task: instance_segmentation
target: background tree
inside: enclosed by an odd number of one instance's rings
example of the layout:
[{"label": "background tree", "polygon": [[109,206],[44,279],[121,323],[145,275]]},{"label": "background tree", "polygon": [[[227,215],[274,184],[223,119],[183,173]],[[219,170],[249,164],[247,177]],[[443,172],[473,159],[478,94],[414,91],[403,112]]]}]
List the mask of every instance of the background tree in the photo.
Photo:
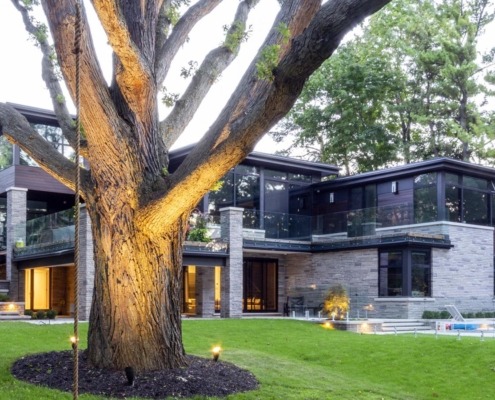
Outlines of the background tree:
[{"label": "background tree", "polygon": [[[91,0],[113,50],[113,72],[110,86],[106,83],[95,53],[86,15],[82,14],[83,24],[81,51],[81,119],[85,133],[81,151],[91,168],[81,170],[81,192],[91,219],[95,250],[95,289],[90,318],[88,349],[90,361],[98,367],[121,369],[132,365],[137,371],[178,367],[185,365],[180,322],[180,294],[182,267],[182,247],[191,210],[214,184],[249,153],[263,134],[288,112],[300,93],[307,78],[336,49],[345,33],[366,17],[386,4],[389,0],[353,0],[339,1],[283,0],[272,29],[226,106],[198,144],[173,174],[168,171],[168,155],[170,147],[182,133],[211,86],[235,57],[244,36],[246,19],[256,0],[240,1],[231,25],[227,28],[225,42],[209,53],[193,74],[190,85],[176,102],[167,118],[159,121],[157,97],[172,61],[194,25],[219,4],[221,0],[200,0],[191,5],[185,0],[154,0],[127,2],[112,0]],[[26,28],[36,40],[43,54],[43,78],[52,96],[54,109],[64,136],[74,148],[76,143],[75,130],[64,99],[56,70],[58,65],[72,99],[76,92],[74,42],[76,15],[76,0],[42,0],[54,47],[45,27],[36,23],[29,14],[36,1],[11,0],[22,16]],[[0,104],[0,122],[4,135],[21,146],[42,168],[68,186],[74,189],[75,164],[60,154],[8,104]]]},{"label": "background tree", "polygon": [[[402,162],[407,163],[436,156],[448,156],[469,161],[493,160],[493,106],[489,107],[488,99],[493,97],[493,49],[483,56],[478,50],[480,39],[488,24],[493,23],[494,6],[491,0],[436,0],[411,1],[392,2],[370,18],[370,22],[363,29],[363,34],[350,40],[311,77],[295,107],[274,135],[277,140],[283,139],[288,132],[294,134],[293,145],[310,148],[312,158],[342,165],[346,172],[359,172]],[[345,114],[326,111],[338,107],[344,99],[356,100],[345,102]],[[367,124],[361,124],[363,114],[371,116]],[[358,69],[362,70],[361,77],[351,75]],[[355,82],[355,86],[346,84],[349,78]],[[349,160],[354,160],[356,165],[350,166]],[[376,111],[369,115],[370,108]]]},{"label": "background tree", "polygon": [[392,132],[397,128],[395,121],[385,119],[386,105],[398,90],[397,86],[400,82],[389,67],[389,63],[385,56],[369,50],[359,38],[342,46],[336,54],[319,68],[311,77],[298,100],[286,119],[278,127],[278,131],[272,134],[276,141],[283,142],[289,134],[294,139],[289,148],[297,147],[303,149],[307,158],[317,161],[342,165],[346,173],[367,171],[378,168],[396,158],[398,143]]}]

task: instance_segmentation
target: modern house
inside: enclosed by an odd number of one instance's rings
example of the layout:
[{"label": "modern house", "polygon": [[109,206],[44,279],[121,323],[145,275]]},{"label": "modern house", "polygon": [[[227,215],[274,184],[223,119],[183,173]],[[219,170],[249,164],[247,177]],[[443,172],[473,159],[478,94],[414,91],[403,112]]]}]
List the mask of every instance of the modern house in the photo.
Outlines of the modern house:
[{"label": "modern house", "polygon": [[[236,317],[248,314],[283,315],[288,297],[303,298],[301,310],[311,315],[318,312],[329,288],[338,284],[343,285],[351,299],[351,317],[368,315],[383,318],[419,318],[425,310],[440,310],[451,303],[464,312],[490,311],[494,309],[494,269],[495,169],[446,158],[442,158],[340,178],[336,166],[253,152],[222,179],[217,187],[204,197],[193,219],[206,218],[212,239],[209,243],[186,242],[184,249],[183,311],[184,315]],[[55,309],[61,314],[70,315],[73,310],[74,286],[74,227],[72,216],[73,197],[69,190],[42,171],[16,146],[0,141],[0,239],[0,291],[8,292],[13,299],[24,302],[27,309]],[[88,318],[92,291],[93,263],[90,224],[83,206],[80,237],[81,263],[78,270],[80,286],[80,316]],[[22,106],[16,106],[56,148],[69,156],[71,151],[61,137],[51,112]],[[186,156],[190,147],[172,152],[170,168],[172,172]]]}]

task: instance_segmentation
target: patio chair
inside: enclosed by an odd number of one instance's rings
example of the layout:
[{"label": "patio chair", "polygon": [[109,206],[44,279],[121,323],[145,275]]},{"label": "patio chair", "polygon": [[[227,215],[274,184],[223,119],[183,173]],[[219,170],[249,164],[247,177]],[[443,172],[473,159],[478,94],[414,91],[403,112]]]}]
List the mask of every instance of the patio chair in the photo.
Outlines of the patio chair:
[{"label": "patio chair", "polygon": [[302,296],[288,296],[287,301],[284,305],[284,315],[289,316],[291,316],[293,311],[297,315],[304,315],[305,311],[306,311],[306,307],[304,303],[304,297]]}]

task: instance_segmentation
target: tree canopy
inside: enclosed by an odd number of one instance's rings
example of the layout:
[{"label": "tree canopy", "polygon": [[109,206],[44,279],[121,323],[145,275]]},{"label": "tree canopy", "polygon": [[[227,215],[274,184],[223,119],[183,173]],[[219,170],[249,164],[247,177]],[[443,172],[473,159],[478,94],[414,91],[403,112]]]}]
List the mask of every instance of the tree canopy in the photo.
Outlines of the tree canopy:
[{"label": "tree canopy", "polygon": [[292,111],[274,133],[276,140],[283,141],[288,136],[292,137],[290,148],[303,147],[308,157],[342,165],[347,173],[361,172],[398,163],[416,161],[438,156],[447,156],[468,161],[494,161],[494,107],[487,101],[494,96],[494,63],[495,47],[483,52],[480,41],[487,26],[493,23],[495,9],[492,0],[394,1],[372,17],[359,34],[343,46],[313,74]]}]

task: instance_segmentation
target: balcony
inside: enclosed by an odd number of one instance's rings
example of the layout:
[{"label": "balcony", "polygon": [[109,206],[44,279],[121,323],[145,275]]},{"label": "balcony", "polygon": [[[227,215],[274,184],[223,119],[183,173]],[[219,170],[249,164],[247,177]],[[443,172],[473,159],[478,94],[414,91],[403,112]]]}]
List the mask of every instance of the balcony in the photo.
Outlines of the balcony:
[{"label": "balcony", "polygon": [[[300,245],[302,249],[308,249],[311,243],[319,249],[319,244],[333,242],[332,246],[345,247],[375,242],[391,241],[407,236],[406,240],[437,240],[443,242],[445,238],[442,232],[418,229],[416,224],[437,221],[437,209],[430,209],[425,213],[414,215],[412,202],[396,205],[363,209],[313,216],[278,213],[267,213],[246,209],[243,214],[243,238],[254,243],[263,241],[272,243],[281,242],[293,242],[294,246]],[[72,209],[34,219],[14,227],[15,240],[14,259],[20,259],[69,251],[74,248],[74,221]],[[212,241],[208,243],[189,241],[184,242],[184,252],[191,254],[228,254],[228,248],[220,237],[220,225],[218,215],[204,215],[207,221],[207,228]]]},{"label": "balcony", "polygon": [[47,215],[27,221],[25,224],[20,224],[14,227],[14,238],[15,243],[14,250],[14,258],[18,259],[30,256],[50,254],[72,250],[74,246],[74,214],[72,209],[68,209],[57,213]]}]

